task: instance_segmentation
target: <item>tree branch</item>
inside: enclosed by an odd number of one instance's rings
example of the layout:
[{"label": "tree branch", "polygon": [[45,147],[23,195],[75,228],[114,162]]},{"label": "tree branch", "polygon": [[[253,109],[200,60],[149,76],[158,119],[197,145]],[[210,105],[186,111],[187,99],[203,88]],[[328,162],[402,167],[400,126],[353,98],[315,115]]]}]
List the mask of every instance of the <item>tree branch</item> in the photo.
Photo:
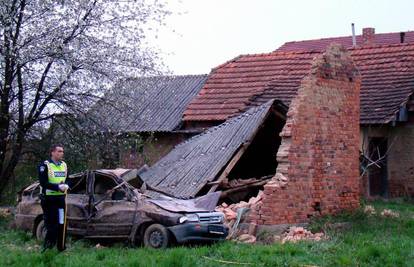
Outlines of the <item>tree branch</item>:
[{"label": "tree branch", "polygon": [[18,90],[18,128],[17,126],[18,131],[23,130],[24,120],[24,98],[23,100],[24,94],[23,96],[24,89],[22,75],[21,68],[19,65],[17,68],[17,72]]},{"label": "tree branch", "polygon": [[70,71],[67,75],[65,79],[57,86],[55,88],[43,101],[38,108],[31,117],[28,117],[26,124],[25,122],[25,127],[30,127],[37,122],[37,120],[42,113],[44,109],[55,96],[62,88],[65,85],[72,75],[77,69],[73,66]]},{"label": "tree branch", "polygon": [[44,83],[48,73],[51,67],[54,62],[54,58],[52,58],[48,63],[46,66],[44,71],[43,72],[37,88],[36,93],[32,107],[29,113],[28,117],[29,121],[32,117],[38,106],[39,101],[40,99],[40,95],[43,89]]},{"label": "tree branch", "polygon": [[20,30],[22,23],[24,12],[26,4],[26,0],[22,0],[20,4],[20,8],[17,23],[16,21],[15,33],[13,39],[13,47],[14,51],[16,49],[16,45],[19,37],[20,31]]}]

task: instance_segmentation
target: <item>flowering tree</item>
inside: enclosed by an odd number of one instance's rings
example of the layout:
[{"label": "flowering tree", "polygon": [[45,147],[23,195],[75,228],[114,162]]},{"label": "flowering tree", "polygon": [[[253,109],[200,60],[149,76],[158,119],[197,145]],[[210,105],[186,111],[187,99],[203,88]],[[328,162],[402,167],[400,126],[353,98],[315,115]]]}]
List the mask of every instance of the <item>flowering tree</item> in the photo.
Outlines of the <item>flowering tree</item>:
[{"label": "flowering tree", "polygon": [[37,125],[47,122],[57,113],[82,114],[118,80],[158,72],[161,68],[156,51],[148,45],[146,36],[156,27],[160,25],[168,14],[164,3],[156,0],[38,0],[0,0],[0,89],[0,195],[6,187],[20,158],[25,139]]}]

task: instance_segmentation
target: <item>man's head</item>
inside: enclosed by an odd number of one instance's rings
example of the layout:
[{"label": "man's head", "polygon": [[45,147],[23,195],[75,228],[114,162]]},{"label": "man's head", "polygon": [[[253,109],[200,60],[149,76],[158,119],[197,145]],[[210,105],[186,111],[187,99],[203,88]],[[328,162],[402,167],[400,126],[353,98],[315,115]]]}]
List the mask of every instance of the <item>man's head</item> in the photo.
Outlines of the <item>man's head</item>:
[{"label": "man's head", "polygon": [[52,145],[50,149],[51,157],[52,160],[57,161],[61,161],[63,158],[64,154],[64,150],[62,145],[54,144],[56,145]]}]

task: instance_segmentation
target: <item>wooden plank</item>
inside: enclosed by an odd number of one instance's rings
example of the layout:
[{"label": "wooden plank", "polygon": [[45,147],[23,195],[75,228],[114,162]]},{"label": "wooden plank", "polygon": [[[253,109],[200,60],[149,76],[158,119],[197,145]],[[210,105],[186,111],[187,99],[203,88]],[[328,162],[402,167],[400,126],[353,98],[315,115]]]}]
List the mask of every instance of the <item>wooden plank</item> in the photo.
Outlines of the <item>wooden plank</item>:
[{"label": "wooden plank", "polygon": [[[214,192],[218,187],[227,177],[245,151],[249,146],[251,141],[255,138],[260,129],[262,128],[264,123],[265,123],[269,116],[270,112],[274,112],[277,111],[272,107],[271,106],[269,112],[267,112],[267,114],[261,119],[261,123],[258,126],[249,140],[249,142],[244,142],[239,149],[230,161],[229,163],[216,181],[219,183],[213,185],[207,193]],[[279,113],[275,113],[276,116],[280,117],[284,117],[283,114]]]},{"label": "wooden plank", "polygon": [[244,143],[235,154],[228,164],[219,177],[216,181],[217,183],[212,186],[208,192],[208,193],[213,192],[214,192],[224,179],[226,179],[228,175],[234,167],[242,155],[243,155],[250,143]]},{"label": "wooden plank", "polygon": [[286,121],[286,115],[277,110],[273,108],[272,107],[272,111],[276,116],[284,121]]},{"label": "wooden plank", "polygon": [[263,180],[248,184],[238,187],[226,190],[221,193],[220,198],[224,198],[231,194],[235,193],[248,189],[255,187],[262,186],[269,182],[272,179],[270,178]]}]

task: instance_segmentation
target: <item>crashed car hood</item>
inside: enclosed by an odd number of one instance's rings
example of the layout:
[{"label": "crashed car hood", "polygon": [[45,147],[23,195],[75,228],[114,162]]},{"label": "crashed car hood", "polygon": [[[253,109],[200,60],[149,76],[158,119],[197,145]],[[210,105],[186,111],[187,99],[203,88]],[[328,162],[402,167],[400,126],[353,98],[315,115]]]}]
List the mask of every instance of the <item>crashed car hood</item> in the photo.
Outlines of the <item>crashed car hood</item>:
[{"label": "crashed car hood", "polygon": [[166,196],[162,196],[157,199],[148,199],[148,201],[156,205],[165,210],[173,212],[209,212],[214,211],[220,197],[221,192],[220,191],[216,192],[213,192],[203,196],[193,199],[185,200],[173,198]]}]

